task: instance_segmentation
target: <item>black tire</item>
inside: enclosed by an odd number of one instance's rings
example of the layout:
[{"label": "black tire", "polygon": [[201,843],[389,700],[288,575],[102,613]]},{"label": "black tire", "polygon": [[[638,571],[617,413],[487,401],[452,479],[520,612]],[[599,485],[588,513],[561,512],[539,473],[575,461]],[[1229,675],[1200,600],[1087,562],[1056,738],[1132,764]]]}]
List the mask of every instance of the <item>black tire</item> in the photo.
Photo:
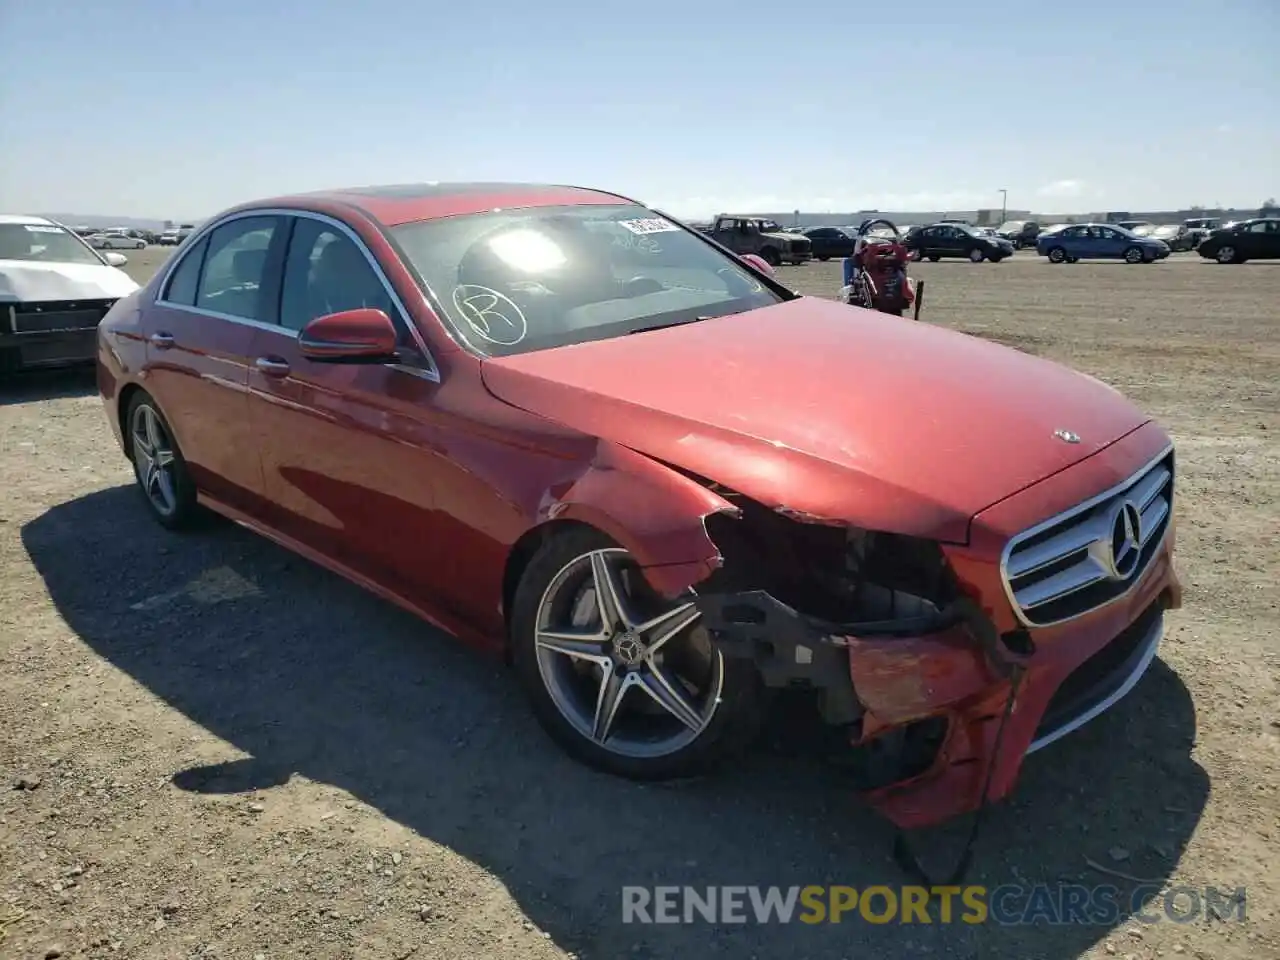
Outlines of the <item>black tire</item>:
[{"label": "black tire", "polygon": [[1050,262],[1055,263],[1064,263],[1068,262],[1068,257],[1065,248],[1058,246],[1053,246],[1047,252],[1047,257]]},{"label": "black tire", "polygon": [[1138,264],[1146,261],[1146,256],[1141,247],[1135,246],[1131,246],[1125,250],[1124,255],[1125,261],[1130,264]]},{"label": "black tire", "polygon": [[940,261],[941,257],[938,255],[929,255],[928,257],[929,261],[935,263]]},{"label": "black tire", "polygon": [[971,248],[967,251],[966,255],[970,262],[975,263],[980,263],[987,258],[987,253],[980,247],[976,246]]},{"label": "black tire", "polygon": [[782,261],[780,253],[776,248],[770,247],[766,247],[761,250],[760,255],[770,266],[777,267],[781,265]]},{"label": "black tire", "polygon": [[828,256],[818,256],[816,259],[819,261],[824,263],[829,261],[831,258]]},{"label": "black tire", "polygon": [[539,668],[535,639],[538,611],[543,595],[561,570],[586,553],[618,546],[596,529],[579,528],[553,536],[536,553],[523,572],[513,600],[509,625],[512,663],[522,687],[541,726],[566,753],[586,765],[611,774],[639,781],[659,781],[688,777],[703,773],[742,751],[758,734],[763,713],[761,681],[753,665],[741,658],[725,657],[720,704],[698,737],[676,752],[654,757],[628,756],[612,752],[585,736],[564,716],[547,688]]},{"label": "black tire", "polygon": [[[206,516],[197,503],[196,486],[168,423],[153,398],[142,390],[131,398],[127,407],[122,425],[139,492],[151,515],[164,527],[171,530],[181,530],[196,527]],[[144,408],[152,412],[168,441],[173,458],[168,467],[174,503],[172,510],[163,510],[148,491],[139,457],[135,448],[135,431]]]}]

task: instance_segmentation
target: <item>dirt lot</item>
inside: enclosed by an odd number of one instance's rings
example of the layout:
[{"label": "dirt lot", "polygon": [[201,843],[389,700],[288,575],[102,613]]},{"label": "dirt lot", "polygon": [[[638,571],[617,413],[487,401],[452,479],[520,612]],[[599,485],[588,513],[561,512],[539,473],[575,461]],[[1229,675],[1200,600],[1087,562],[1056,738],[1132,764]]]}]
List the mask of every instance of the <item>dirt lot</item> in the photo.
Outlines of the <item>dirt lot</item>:
[{"label": "dirt lot", "polygon": [[[374,598],[230,524],[193,536],[168,535],[146,517],[87,375],[45,376],[0,389],[0,773],[0,956],[195,958],[692,958],[1135,957],[1259,958],[1279,955],[1280,733],[1277,681],[1280,593],[1280,262],[1221,268],[1188,256],[1149,266],[1102,264],[1053,267],[1025,252],[1005,264],[922,264],[913,271],[928,283],[926,318],[1074,365],[1126,391],[1173,430],[1180,448],[1179,544],[1187,607],[1174,616],[1159,660],[1127,700],[1080,732],[1030,759],[1014,800],[999,807],[979,845],[975,883],[1116,883],[1125,897],[1136,884],[1095,867],[1174,885],[1248,889],[1247,921],[1024,927],[824,925],[640,927],[619,922],[622,884],[897,884],[885,828],[818,764],[763,748],[732,772],[698,783],[647,789],[594,774],[563,758],[535,727],[505,671]],[[837,265],[782,268],[792,286],[823,296],[837,288]],[[166,251],[131,252],[130,269],[146,276]],[[954,847],[960,826],[940,834]]]}]

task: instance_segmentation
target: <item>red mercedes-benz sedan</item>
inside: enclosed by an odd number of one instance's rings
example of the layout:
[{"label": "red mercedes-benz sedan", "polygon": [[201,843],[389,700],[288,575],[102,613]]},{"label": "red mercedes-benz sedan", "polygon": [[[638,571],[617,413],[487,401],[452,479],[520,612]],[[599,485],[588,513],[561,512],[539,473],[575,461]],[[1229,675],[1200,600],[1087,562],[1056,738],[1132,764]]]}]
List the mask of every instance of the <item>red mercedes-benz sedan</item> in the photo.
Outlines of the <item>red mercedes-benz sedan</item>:
[{"label": "red mercedes-benz sedan", "polygon": [[707,236],[622,196],[574,187],[516,184],[436,184],[343,190],[259,201],[226,211],[194,232],[146,287],[118,302],[99,327],[99,383],[107,414],[154,518],[176,530],[210,507],[452,632],[508,656],[544,728],[571,754],[601,769],[644,780],[688,775],[723,757],[757,730],[769,692],[807,688],[824,720],[845,740],[866,797],[901,827],[931,824],[1009,793],[1023,758],[1101,713],[1136,684],[1156,652],[1166,611],[1182,601],[1172,560],[1174,455],[1169,435],[1109,386],[1053,363],[965,335],[788,291],[761,262],[738,258]]}]

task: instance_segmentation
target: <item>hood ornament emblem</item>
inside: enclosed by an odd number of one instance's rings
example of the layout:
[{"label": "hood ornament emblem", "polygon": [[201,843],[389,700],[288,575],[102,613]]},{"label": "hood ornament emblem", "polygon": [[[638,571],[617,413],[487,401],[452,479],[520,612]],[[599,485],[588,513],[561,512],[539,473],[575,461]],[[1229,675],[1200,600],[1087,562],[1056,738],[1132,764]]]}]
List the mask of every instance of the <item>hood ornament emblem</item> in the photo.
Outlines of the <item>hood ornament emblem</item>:
[{"label": "hood ornament emblem", "polygon": [[1081,439],[1079,435],[1071,431],[1061,428],[1054,430],[1053,436],[1066,443],[1073,444],[1079,443]]}]

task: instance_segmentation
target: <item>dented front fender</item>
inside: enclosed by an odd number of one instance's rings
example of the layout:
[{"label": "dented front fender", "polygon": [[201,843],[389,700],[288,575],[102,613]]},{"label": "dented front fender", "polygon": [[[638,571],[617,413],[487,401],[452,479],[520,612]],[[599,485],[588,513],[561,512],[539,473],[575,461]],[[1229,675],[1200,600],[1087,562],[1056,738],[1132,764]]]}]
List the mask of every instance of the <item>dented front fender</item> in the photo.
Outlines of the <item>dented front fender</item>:
[{"label": "dented front fender", "polygon": [[711,574],[721,563],[720,551],[708,535],[704,518],[716,512],[736,513],[738,508],[708,488],[651,459],[626,448],[602,441],[590,466],[563,491],[548,495],[539,513],[542,521],[573,520],[592,525],[613,539],[635,558],[653,587],[666,596],[675,596]]}]

